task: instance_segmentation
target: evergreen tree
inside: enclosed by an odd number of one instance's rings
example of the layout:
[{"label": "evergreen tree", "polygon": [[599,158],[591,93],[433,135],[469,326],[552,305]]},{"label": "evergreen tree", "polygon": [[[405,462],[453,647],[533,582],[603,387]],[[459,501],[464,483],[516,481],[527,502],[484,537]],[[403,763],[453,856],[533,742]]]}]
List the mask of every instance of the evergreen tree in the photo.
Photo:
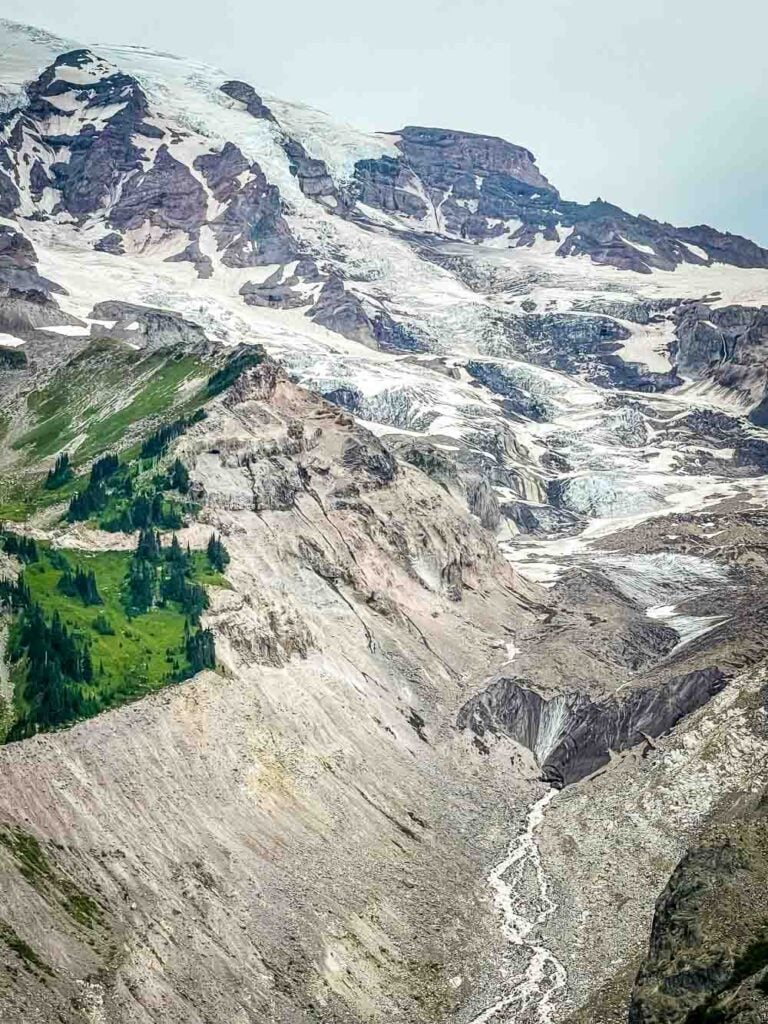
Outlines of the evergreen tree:
[{"label": "evergreen tree", "polygon": [[93,673],[90,653],[85,643],[69,632],[56,612],[47,623],[40,605],[27,602],[21,613],[19,627],[12,634],[9,652],[12,661],[26,660],[24,695],[30,710],[11,732],[11,738],[19,738],[30,733],[40,726],[46,728],[62,724],[88,713],[89,703],[82,694],[79,684],[91,682]]},{"label": "evergreen tree", "polygon": [[117,455],[110,453],[95,461],[92,466],[90,476],[90,483],[95,484],[107,479],[115,474],[119,467],[119,459]]},{"label": "evergreen tree", "polygon": [[148,437],[141,447],[140,458],[145,459],[155,458],[164,453],[171,441],[180,435],[191,425],[205,418],[205,410],[199,409],[191,417],[182,417],[160,428]]},{"label": "evergreen tree", "polygon": [[198,623],[203,611],[207,609],[209,605],[209,600],[206,592],[204,588],[198,584],[194,583],[186,583],[183,589],[180,602],[182,609],[191,621],[196,624]]},{"label": "evergreen tree", "polygon": [[156,574],[153,564],[142,559],[134,558],[131,562],[126,585],[125,603],[129,615],[136,615],[145,613],[153,606],[155,596]]},{"label": "evergreen tree", "polygon": [[177,562],[182,564],[186,567],[187,561],[187,557],[182,550],[175,532],[172,537],[171,544],[165,555],[166,559],[170,562]]},{"label": "evergreen tree", "polygon": [[187,585],[186,575],[184,563],[176,560],[169,562],[164,572],[161,587],[161,595],[164,601],[184,602],[185,592]]},{"label": "evergreen tree", "polygon": [[207,668],[215,668],[216,662],[214,637],[210,629],[199,629],[194,633],[189,635],[185,643],[186,653],[190,669],[193,674]]},{"label": "evergreen tree", "polygon": [[220,537],[218,537],[214,534],[210,535],[206,551],[207,559],[211,567],[218,572],[223,572],[230,561],[230,556]]},{"label": "evergreen tree", "polygon": [[156,562],[161,558],[162,552],[162,547],[159,534],[151,528],[140,530],[135,556],[135,559]]},{"label": "evergreen tree", "polygon": [[188,471],[185,465],[176,457],[171,467],[169,474],[169,486],[183,494],[188,492],[190,484],[190,480]]},{"label": "evergreen tree", "polygon": [[3,539],[3,550],[10,555],[17,557],[20,561],[26,564],[37,562],[39,559],[39,552],[35,539],[8,533]]},{"label": "evergreen tree", "polygon": [[140,494],[133,499],[130,511],[132,521],[135,528],[144,529],[148,527],[152,524],[152,506],[150,501],[144,494]]},{"label": "evergreen tree", "polygon": [[73,478],[74,473],[69,460],[69,456],[66,452],[57,456],[54,466],[48,473],[44,484],[45,488],[50,490],[59,488]]},{"label": "evergreen tree", "polygon": [[95,632],[103,636],[111,636],[115,635],[115,631],[107,616],[101,611],[94,619],[91,625]]},{"label": "evergreen tree", "polygon": [[69,570],[71,572],[71,564],[62,550],[55,548],[51,548],[48,552],[48,560],[52,568],[62,572]]},{"label": "evergreen tree", "polygon": [[58,581],[57,589],[71,597],[78,597],[86,605],[98,605],[103,603],[97,587],[95,575],[92,570],[85,572],[78,566],[73,574],[68,568]]},{"label": "evergreen tree", "polygon": [[108,496],[104,483],[100,481],[96,483],[89,483],[85,490],[74,495],[70,501],[67,517],[71,522],[86,520],[106,507],[108,500]]}]

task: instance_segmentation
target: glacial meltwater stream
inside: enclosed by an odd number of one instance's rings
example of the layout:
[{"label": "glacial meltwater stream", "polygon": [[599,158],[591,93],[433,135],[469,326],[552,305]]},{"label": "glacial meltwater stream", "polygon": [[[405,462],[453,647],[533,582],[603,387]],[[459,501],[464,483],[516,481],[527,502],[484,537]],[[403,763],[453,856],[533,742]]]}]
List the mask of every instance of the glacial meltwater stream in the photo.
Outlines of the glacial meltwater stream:
[{"label": "glacial meltwater stream", "polygon": [[498,1001],[474,1018],[471,1024],[554,1024],[553,1009],[566,984],[566,971],[553,953],[540,943],[539,929],[557,908],[549,893],[537,843],[536,834],[543,820],[545,810],[558,791],[551,789],[530,807],[524,831],[511,842],[505,858],[490,871],[488,879],[495,905],[502,918],[502,930],[510,945],[509,961],[503,972],[504,993]]}]

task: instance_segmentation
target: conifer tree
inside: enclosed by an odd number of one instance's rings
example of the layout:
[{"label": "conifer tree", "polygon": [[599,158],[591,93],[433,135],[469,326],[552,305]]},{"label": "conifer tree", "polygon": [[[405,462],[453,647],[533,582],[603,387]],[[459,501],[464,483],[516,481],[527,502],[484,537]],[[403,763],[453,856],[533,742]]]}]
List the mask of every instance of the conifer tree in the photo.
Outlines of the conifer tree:
[{"label": "conifer tree", "polygon": [[220,537],[218,537],[214,534],[211,534],[206,551],[207,559],[211,567],[218,572],[223,572],[230,561],[230,556]]},{"label": "conifer tree", "polygon": [[69,461],[69,456],[66,452],[57,456],[54,466],[48,473],[44,484],[45,488],[50,490],[59,488],[69,481],[75,475]]}]

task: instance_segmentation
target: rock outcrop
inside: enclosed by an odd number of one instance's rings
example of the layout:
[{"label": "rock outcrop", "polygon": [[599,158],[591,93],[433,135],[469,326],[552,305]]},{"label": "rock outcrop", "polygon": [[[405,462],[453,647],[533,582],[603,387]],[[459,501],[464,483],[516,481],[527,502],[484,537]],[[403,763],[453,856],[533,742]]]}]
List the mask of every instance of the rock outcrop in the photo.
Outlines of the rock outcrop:
[{"label": "rock outcrop", "polygon": [[588,255],[594,262],[646,274],[654,268],[670,270],[684,262],[705,266],[717,261],[740,267],[768,267],[768,252],[747,239],[705,227],[677,228],[644,216],[636,217],[600,199],[586,205],[566,201],[539,170],[530,151],[497,138],[437,128],[407,127],[394,133],[401,156],[357,161],[354,178],[362,203],[421,222],[428,230],[476,242],[504,238],[508,247],[528,247],[549,242],[560,256]]},{"label": "rock outcrop", "polygon": [[757,808],[715,827],[683,857],[657,902],[648,955],[635,982],[629,1013],[629,1024],[689,1024],[693,1022],[728,1024],[756,1024],[768,1017],[768,908],[765,901],[768,872],[766,809],[764,800]]},{"label": "rock outcrop", "polygon": [[[524,680],[503,677],[465,704],[456,720],[460,728],[470,728],[481,740],[487,734],[508,736],[530,749],[541,767],[543,780],[559,788],[583,779],[610,762],[611,755],[663,735],[682,719],[704,704],[723,688],[726,680],[720,670],[710,669],[671,679],[659,687],[634,689],[621,699],[612,697],[598,702],[579,692],[567,692],[548,698],[541,696]],[[648,636],[638,642],[648,642]]]}]

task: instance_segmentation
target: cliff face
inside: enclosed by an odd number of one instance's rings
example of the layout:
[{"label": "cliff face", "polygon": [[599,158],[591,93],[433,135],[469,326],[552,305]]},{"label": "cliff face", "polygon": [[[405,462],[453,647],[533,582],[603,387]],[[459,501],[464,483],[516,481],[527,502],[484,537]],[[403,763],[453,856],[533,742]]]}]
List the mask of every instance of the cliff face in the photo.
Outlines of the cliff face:
[{"label": "cliff face", "polygon": [[629,1013],[630,1024],[646,1024],[688,1022],[735,1024],[755,1024],[768,1016],[768,906],[766,902],[766,882],[768,875],[766,808],[764,797],[758,808],[714,829],[680,861],[657,904],[648,954],[635,983]]},{"label": "cliff face", "polygon": [[396,461],[349,417],[291,384],[267,363],[208,408],[208,417],[185,435],[180,448],[203,509],[179,539],[196,547],[215,527],[232,555],[227,589],[219,589],[205,620],[215,631],[222,674],[211,673],[70,729],[1,748],[0,851],[3,899],[0,962],[3,1016],[7,1021],[281,1020],[440,1020],[461,1000],[481,947],[496,941],[495,926],[474,897],[487,843],[501,820],[494,773],[479,781],[451,727],[454,709],[491,665],[504,659],[508,629],[530,619],[535,588],[523,585],[500,559],[491,538],[423,474]]},{"label": "cliff face", "polygon": [[[0,21],[0,645],[0,738],[25,736],[0,748],[0,1015],[13,1024],[304,1024],[503,1024],[507,1018],[549,1024],[625,1024],[631,989],[647,950],[654,901],[676,867],[631,1004],[640,1023],[760,1005],[758,896],[760,816],[730,825],[722,810],[765,788],[764,666],[768,645],[764,302],[768,301],[768,254],[753,242],[705,227],[677,228],[599,201],[566,201],[525,148],[498,138],[424,126],[371,135],[256,90],[216,69],[140,47],[89,47]],[[714,879],[722,875],[743,920],[719,933]]]}]

